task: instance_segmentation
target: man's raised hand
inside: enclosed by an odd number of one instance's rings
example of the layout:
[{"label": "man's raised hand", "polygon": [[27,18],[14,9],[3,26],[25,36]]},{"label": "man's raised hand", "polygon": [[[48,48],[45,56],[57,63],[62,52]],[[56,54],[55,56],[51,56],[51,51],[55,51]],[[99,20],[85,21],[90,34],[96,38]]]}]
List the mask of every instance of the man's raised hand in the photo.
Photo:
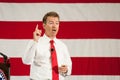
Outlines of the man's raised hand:
[{"label": "man's raised hand", "polygon": [[37,42],[38,42],[38,40],[40,37],[42,33],[42,30],[38,29],[38,24],[37,24],[34,32],[33,33],[33,40]]}]

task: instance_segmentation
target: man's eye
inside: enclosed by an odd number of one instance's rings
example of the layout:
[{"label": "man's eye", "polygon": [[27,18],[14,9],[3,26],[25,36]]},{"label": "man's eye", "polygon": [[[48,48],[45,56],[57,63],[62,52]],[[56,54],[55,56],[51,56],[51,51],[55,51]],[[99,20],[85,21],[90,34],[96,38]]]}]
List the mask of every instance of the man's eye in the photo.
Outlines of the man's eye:
[{"label": "man's eye", "polygon": [[59,23],[56,23],[56,25],[59,25]]},{"label": "man's eye", "polygon": [[49,24],[53,24],[51,21]]}]

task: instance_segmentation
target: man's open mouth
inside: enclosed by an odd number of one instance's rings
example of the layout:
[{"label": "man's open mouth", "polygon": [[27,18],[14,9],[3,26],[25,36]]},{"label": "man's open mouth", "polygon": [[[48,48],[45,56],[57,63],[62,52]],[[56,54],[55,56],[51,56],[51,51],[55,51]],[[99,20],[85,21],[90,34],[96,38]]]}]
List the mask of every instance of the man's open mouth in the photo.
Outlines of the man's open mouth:
[{"label": "man's open mouth", "polygon": [[51,30],[55,32],[56,30],[55,29]]}]

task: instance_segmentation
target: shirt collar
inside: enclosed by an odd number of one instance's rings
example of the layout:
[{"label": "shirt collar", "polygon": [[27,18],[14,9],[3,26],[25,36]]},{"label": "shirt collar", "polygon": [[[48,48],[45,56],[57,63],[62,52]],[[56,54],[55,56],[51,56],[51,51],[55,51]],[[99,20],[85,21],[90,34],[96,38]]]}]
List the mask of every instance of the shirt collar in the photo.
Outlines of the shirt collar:
[{"label": "shirt collar", "polygon": [[[43,37],[47,43],[49,43],[51,39],[44,34]],[[56,44],[57,42],[57,38],[56,37],[53,39]]]}]

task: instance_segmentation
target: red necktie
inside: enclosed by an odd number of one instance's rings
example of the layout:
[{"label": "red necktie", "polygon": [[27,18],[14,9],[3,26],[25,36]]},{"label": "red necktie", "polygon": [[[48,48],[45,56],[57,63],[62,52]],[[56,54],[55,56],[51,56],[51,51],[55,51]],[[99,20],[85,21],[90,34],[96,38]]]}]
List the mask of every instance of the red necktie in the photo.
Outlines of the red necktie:
[{"label": "red necktie", "polygon": [[52,68],[52,80],[59,80],[58,65],[57,60],[57,58],[56,51],[54,45],[54,41],[52,40],[50,40],[50,44],[51,54]]}]

